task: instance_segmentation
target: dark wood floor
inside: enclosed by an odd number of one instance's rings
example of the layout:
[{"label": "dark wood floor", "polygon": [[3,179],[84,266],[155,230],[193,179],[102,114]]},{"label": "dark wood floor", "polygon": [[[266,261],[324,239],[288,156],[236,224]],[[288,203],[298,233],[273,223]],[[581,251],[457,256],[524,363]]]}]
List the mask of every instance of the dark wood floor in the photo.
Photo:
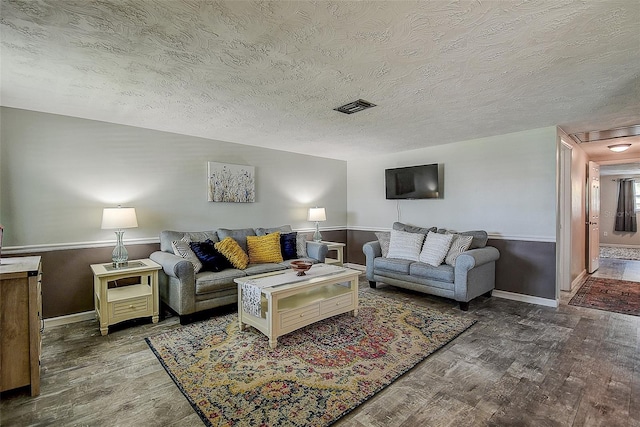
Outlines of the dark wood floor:
[{"label": "dark wood floor", "polygon": [[[345,426],[640,426],[640,318],[567,305],[570,295],[562,295],[562,305],[556,309],[501,299],[481,297],[471,303],[469,312],[462,313],[452,301],[421,295],[380,284],[376,290],[365,290],[478,319],[477,324],[336,424]],[[180,326],[175,317],[169,317],[154,325],[144,320],[112,328],[108,336],[102,337],[94,320],[51,328],[44,332],[43,345],[41,395],[32,399],[23,391],[4,393],[0,405],[1,426],[85,425],[90,426],[197,426],[203,424],[145,343],[144,338]],[[640,263],[603,260],[599,275],[624,275],[625,271],[640,270]]]}]

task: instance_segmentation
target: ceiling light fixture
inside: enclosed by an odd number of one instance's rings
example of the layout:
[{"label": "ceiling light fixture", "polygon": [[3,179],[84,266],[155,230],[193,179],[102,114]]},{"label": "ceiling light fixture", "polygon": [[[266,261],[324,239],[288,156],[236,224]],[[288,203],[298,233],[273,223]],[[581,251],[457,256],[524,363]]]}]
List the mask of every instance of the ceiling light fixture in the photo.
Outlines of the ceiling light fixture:
[{"label": "ceiling light fixture", "polygon": [[613,151],[614,152],[622,152],[630,148],[631,144],[614,144],[616,145],[612,145],[608,146],[609,150]]}]

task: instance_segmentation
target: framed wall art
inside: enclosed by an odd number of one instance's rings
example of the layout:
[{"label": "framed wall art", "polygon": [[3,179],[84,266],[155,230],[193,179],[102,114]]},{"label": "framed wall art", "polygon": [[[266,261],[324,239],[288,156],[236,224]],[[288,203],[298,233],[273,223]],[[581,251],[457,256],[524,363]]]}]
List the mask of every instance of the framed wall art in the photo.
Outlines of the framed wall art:
[{"label": "framed wall art", "polygon": [[255,202],[255,168],[251,166],[230,164],[214,162],[208,162],[208,201],[215,202],[225,202],[248,203]]}]

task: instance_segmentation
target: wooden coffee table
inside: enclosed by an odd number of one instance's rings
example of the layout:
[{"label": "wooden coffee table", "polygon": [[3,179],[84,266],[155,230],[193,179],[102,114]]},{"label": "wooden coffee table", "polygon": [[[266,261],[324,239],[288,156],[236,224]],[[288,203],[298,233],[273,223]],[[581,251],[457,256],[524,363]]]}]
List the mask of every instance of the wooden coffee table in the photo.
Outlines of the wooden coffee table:
[{"label": "wooden coffee table", "polygon": [[[357,316],[358,308],[358,281],[359,271],[337,266],[316,263],[304,276],[297,276],[292,269],[264,275],[251,276],[235,279],[238,286],[238,314],[240,331],[244,330],[246,325],[252,326],[268,337],[270,348],[276,348],[279,337],[315,322],[343,313],[352,312],[353,316]],[[259,316],[249,313],[243,303],[243,286],[252,286],[259,288],[260,296]]]}]

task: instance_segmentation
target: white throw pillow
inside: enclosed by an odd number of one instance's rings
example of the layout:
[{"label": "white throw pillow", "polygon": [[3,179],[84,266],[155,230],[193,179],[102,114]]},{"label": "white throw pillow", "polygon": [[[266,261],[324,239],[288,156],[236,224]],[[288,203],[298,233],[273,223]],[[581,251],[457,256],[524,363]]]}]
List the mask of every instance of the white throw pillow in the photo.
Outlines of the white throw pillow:
[{"label": "white throw pillow", "polygon": [[449,250],[453,238],[453,234],[440,234],[432,232],[429,232],[424,243],[422,250],[419,255],[419,261],[436,267],[442,264]]},{"label": "white throw pillow", "polygon": [[300,258],[307,258],[308,256],[306,247],[308,238],[307,233],[298,233],[296,236],[296,249],[297,257]]},{"label": "white throw pillow", "polygon": [[387,258],[391,258],[404,259],[414,261],[418,261],[423,241],[425,237],[423,234],[406,232],[392,229],[390,239],[389,250]]},{"label": "white throw pillow", "polygon": [[202,264],[193,251],[190,246],[190,241],[189,237],[185,236],[180,240],[176,241],[172,241],[172,247],[175,255],[177,255],[187,260],[192,264],[194,269],[194,273],[198,273],[202,268]]},{"label": "white throw pillow", "polygon": [[473,239],[472,235],[465,236],[457,234],[451,234],[454,236],[452,241],[451,246],[447,254],[445,259],[445,263],[451,266],[455,266],[455,262],[458,256],[462,253],[469,249]]}]

